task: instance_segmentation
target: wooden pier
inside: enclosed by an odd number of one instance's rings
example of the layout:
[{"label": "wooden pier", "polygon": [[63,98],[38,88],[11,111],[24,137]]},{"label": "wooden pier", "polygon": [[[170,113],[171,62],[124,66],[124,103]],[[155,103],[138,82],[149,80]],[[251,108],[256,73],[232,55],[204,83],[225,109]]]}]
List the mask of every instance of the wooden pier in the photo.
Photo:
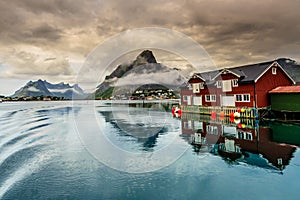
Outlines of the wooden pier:
[{"label": "wooden pier", "polygon": [[230,107],[212,106],[194,106],[188,105],[190,106],[183,106],[183,104],[181,108],[183,113],[193,113],[207,115],[212,115],[212,113],[214,113],[219,116],[220,114],[224,116],[229,117],[231,116],[235,113],[239,113],[239,118],[247,118],[254,119],[258,118],[258,113],[256,109],[254,108],[245,107],[245,108]]},{"label": "wooden pier", "polygon": [[237,126],[237,122],[238,124],[242,124],[247,128],[254,128],[258,127],[258,120],[250,118],[245,118],[235,119],[233,120],[228,117],[224,117],[224,118],[217,117],[216,119],[212,120],[211,116],[207,115],[200,114],[194,113],[182,113],[181,119],[186,120],[199,121],[212,123],[219,124],[225,124],[231,126]]}]

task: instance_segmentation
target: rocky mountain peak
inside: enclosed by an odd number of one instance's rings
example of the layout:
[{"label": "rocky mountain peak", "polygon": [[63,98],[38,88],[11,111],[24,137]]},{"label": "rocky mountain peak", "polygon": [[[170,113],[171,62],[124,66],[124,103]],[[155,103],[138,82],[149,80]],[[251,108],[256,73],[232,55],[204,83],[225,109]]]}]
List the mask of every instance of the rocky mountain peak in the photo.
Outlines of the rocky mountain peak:
[{"label": "rocky mountain peak", "polygon": [[129,63],[123,64],[118,65],[114,71],[110,75],[106,76],[104,81],[98,85],[94,96],[99,99],[104,98],[110,98],[114,95],[131,95],[129,90],[137,85],[144,85],[149,84],[152,88],[157,83],[165,86],[169,88],[176,88],[184,82],[184,78],[178,73],[179,69],[175,68],[170,68],[160,63],[158,63],[151,50],[144,50],[137,56],[135,60]]},{"label": "rocky mountain peak", "polygon": [[139,54],[134,62],[135,65],[137,65],[149,63],[157,63],[156,59],[153,54],[152,51],[148,50],[144,50],[143,52]]},{"label": "rocky mountain peak", "polygon": [[106,80],[114,78],[120,78],[129,71],[133,69],[134,67],[151,63],[157,63],[157,62],[151,50],[145,50],[144,51],[140,53],[134,61],[129,64],[122,64],[117,67],[110,75],[106,76]]}]

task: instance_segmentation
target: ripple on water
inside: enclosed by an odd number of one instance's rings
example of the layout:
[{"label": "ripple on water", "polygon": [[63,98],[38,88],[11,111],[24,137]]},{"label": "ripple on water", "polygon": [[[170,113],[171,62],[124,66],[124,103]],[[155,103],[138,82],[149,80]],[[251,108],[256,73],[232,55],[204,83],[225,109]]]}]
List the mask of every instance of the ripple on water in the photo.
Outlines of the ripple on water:
[{"label": "ripple on water", "polygon": [[45,156],[45,154],[43,154],[43,149],[44,145],[37,145],[33,147],[29,147],[21,149],[9,156],[5,161],[0,164],[0,171],[4,173],[0,176],[0,199],[16,184],[23,180],[23,179],[27,177],[38,170],[41,165],[41,163],[45,162],[49,157]]},{"label": "ripple on water", "polygon": [[0,170],[1,174],[0,179],[0,199],[4,196],[6,192],[10,190],[13,186],[21,181],[39,168],[44,160],[52,155],[44,153],[44,149],[47,149],[48,144],[49,128],[55,121],[51,119],[54,117],[45,112],[37,112],[36,109],[24,109],[22,110],[10,111],[4,114],[0,117],[1,121],[0,125],[1,129],[0,138]]}]

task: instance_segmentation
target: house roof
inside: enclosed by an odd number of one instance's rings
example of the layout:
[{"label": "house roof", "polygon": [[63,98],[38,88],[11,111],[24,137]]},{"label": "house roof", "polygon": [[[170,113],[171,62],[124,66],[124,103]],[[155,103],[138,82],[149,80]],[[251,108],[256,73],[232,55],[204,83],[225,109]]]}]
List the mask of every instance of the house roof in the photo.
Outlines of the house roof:
[{"label": "house roof", "polygon": [[295,82],[300,83],[300,64],[299,64],[295,61],[290,59],[284,58],[280,58],[278,59],[277,60],[277,61],[294,80]]},{"label": "house roof", "polygon": [[274,61],[269,61],[271,62],[267,62],[261,63],[248,65],[237,67],[231,68],[229,69],[237,74],[240,74],[241,78],[240,82],[252,82],[257,80],[270,66],[273,62]]},{"label": "house roof", "polygon": [[271,93],[300,93],[300,86],[296,85],[298,86],[280,86],[268,92]]},{"label": "house roof", "polygon": [[[198,73],[197,72],[197,76],[202,77],[208,84],[214,82],[214,78],[215,78],[225,70],[231,72],[239,77],[240,77],[240,83],[252,82],[256,82],[273,64],[278,64],[279,67],[283,69],[283,70],[292,81],[295,82],[294,80],[295,80],[292,74],[296,74],[298,73],[298,78],[300,83],[300,65],[296,66],[292,66],[291,63],[285,62],[290,59],[279,59],[277,60],[276,60],[265,62],[254,64],[252,64],[241,66],[231,68],[227,68],[208,72]],[[295,70],[297,73],[294,73]]]}]

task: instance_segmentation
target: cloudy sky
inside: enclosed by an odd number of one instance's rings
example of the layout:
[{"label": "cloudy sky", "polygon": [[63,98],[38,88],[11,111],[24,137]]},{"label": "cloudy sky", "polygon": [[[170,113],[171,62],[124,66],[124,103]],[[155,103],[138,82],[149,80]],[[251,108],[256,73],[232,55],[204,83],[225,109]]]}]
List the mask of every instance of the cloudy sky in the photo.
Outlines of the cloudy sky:
[{"label": "cloudy sky", "polygon": [[[185,34],[201,44],[211,57],[218,67],[229,67],[275,59],[279,57],[287,57],[300,61],[300,1],[296,0],[277,1],[273,0],[212,0],[175,0],[171,1],[159,0],[78,0],[1,0],[0,5],[0,94],[9,95],[29,80],[44,79],[55,83],[63,81],[72,83],[76,82],[76,76],[85,59],[95,47],[118,33],[131,29],[147,27],[160,27],[175,30]],[[158,56],[157,61],[164,62]]]}]

